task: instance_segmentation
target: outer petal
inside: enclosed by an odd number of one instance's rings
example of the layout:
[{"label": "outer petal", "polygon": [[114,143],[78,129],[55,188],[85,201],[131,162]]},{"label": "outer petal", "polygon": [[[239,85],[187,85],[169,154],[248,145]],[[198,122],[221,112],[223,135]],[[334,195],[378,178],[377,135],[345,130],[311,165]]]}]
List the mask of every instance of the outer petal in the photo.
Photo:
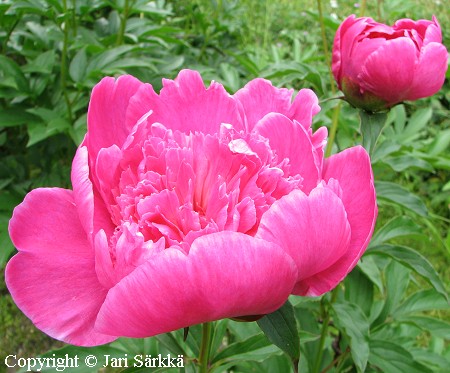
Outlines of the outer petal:
[{"label": "outer petal", "polygon": [[37,327],[52,337],[72,344],[88,346],[107,343],[117,338],[94,331],[94,324],[99,310],[106,296],[106,290],[99,284],[94,267],[94,254],[81,225],[73,200],[72,191],[54,188],[52,189],[36,189],[29,193],[22,204],[15,208],[9,229],[11,238],[20,252],[10,260],[5,270],[7,286],[16,304],[33,322]]},{"label": "outer petal", "polygon": [[188,256],[175,249],[164,250],[160,255],[155,255],[110,290],[105,303],[100,312],[96,326],[104,332],[133,337],[143,337],[162,333],[200,323],[230,317],[264,314],[274,311],[285,302],[293,287],[297,276],[297,270],[290,257],[277,245],[236,232],[221,232],[200,237],[194,241]]},{"label": "outer petal", "polygon": [[110,235],[114,231],[114,226],[112,223],[111,216],[105,204],[98,191],[93,185],[90,179],[90,171],[88,163],[88,151],[86,146],[80,146],[77,151],[72,164],[72,169],[71,176],[73,188],[73,198],[77,207],[77,211],[79,215],[79,219],[92,245],[93,236],[99,229],[103,229]]},{"label": "outer petal", "polygon": [[355,78],[359,70],[357,71],[353,71],[349,70],[351,59],[352,50],[358,38],[366,28],[370,22],[374,22],[369,18],[356,18],[354,14],[345,19],[339,27],[336,33],[333,46],[332,63],[332,72],[341,89],[341,81],[344,75],[348,75]]},{"label": "outer petal", "polygon": [[163,86],[156,106],[152,107],[153,113],[149,118],[150,123],[158,122],[163,124],[166,128],[174,130],[179,130],[186,133],[198,131],[208,134],[218,133],[222,123],[231,124],[238,131],[245,129],[244,118],[240,104],[230,95],[229,95],[221,84],[214,82],[211,83],[210,87],[205,88],[202,78],[198,72],[190,70],[182,70],[174,81],[163,79]]},{"label": "outer petal", "polygon": [[318,99],[314,92],[308,89],[301,89],[292,103],[292,99],[293,89],[280,88],[274,87],[270,81],[261,78],[257,78],[248,83],[233,96],[240,101],[244,109],[249,132],[253,129],[259,120],[269,113],[279,113],[299,122],[307,129],[311,126],[312,117],[317,114],[320,110],[318,103]]},{"label": "outer petal", "polygon": [[358,76],[362,88],[371,92],[377,96],[382,98],[390,105],[403,101],[407,97],[413,81],[415,64],[417,59],[417,50],[411,39],[404,38],[390,40],[370,55],[362,69],[362,73]]},{"label": "outer petal", "polygon": [[269,139],[270,147],[277,152],[279,163],[285,158],[289,158],[290,170],[291,175],[300,174],[304,180],[302,190],[308,193],[316,186],[319,180],[320,170],[317,163],[321,164],[321,160],[316,162],[317,154],[309,136],[304,128],[297,123],[293,122],[283,115],[275,113],[272,113],[265,116],[256,126],[254,131]]},{"label": "outer petal", "polygon": [[344,204],[351,230],[351,239],[347,253],[326,271],[315,276],[324,281],[339,277],[343,279],[347,273],[351,271],[361,257],[368,245],[374,229],[378,210],[377,210],[375,190],[373,182],[373,176],[369,157],[364,148],[359,146],[347,149],[340,153],[334,155],[325,161],[323,176],[324,180],[336,179],[339,183],[342,193],[341,198]]},{"label": "outer petal", "polygon": [[263,118],[267,114],[272,112],[284,114],[286,115],[290,108],[293,91],[292,89],[280,88],[274,87],[270,81],[261,78],[257,78],[248,83],[234,94],[234,96],[242,105],[244,109],[248,127],[248,130],[251,131],[259,120]]},{"label": "outer petal", "polygon": [[[426,30],[424,40],[424,45],[426,45],[432,42],[442,43],[442,33],[440,25],[438,21],[434,15],[432,19],[433,24],[429,25]],[[427,22],[429,21],[424,21]]]},{"label": "outer petal", "polygon": [[448,66],[448,53],[444,45],[433,42],[422,48],[420,57],[414,73],[414,77],[411,90],[406,99],[409,100],[415,100],[421,98],[430,96],[436,93],[440,90],[444,83]]},{"label": "outer petal", "polygon": [[88,133],[86,138],[84,144],[88,146],[90,156],[95,159],[98,152],[101,148],[107,148],[114,144],[121,147],[133,127],[139,119],[139,118],[150,110],[157,98],[151,85],[142,83],[137,79],[127,74],[116,79],[109,77],[104,78],[93,89],[89,106],[88,115]]},{"label": "outer petal", "polygon": [[309,129],[312,124],[312,117],[319,113],[321,109],[319,105],[318,97],[316,95],[312,90],[308,89],[301,89],[296,96],[292,105],[287,115],[290,118],[299,122],[305,129]]},{"label": "outer petal", "polygon": [[342,202],[339,198],[331,189],[320,186],[312,191],[309,197],[297,190],[275,202],[262,218],[256,236],[271,242],[277,242],[294,260],[298,268],[298,281],[294,293],[300,295],[319,295],[332,289],[343,278],[337,273],[327,279],[315,278],[317,273],[326,273],[328,268],[338,261],[347,252],[351,233],[345,210]]}]

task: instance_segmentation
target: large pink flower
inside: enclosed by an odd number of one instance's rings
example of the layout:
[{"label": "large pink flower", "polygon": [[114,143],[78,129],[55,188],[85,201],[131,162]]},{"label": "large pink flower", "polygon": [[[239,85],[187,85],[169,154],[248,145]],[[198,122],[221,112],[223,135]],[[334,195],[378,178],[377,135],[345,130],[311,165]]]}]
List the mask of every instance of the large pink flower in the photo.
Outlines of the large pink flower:
[{"label": "large pink flower", "polygon": [[19,252],[7,265],[6,281],[15,302],[37,327],[53,337],[76,345],[94,345],[110,342],[119,336],[145,337],[212,320],[270,313],[282,305],[290,295],[320,295],[336,286],[355,265],[365,250],[372,233],[377,212],[371,167],[368,155],[362,147],[351,148],[322,162],[327,129],[311,130],[312,117],[320,110],[313,91],[301,90],[292,103],[292,90],[275,88],[267,80],[255,79],[231,97],[218,82],[206,88],[198,72],[183,70],[174,81],[166,80],[158,96],[151,87],[130,76],[103,79],[93,90],[88,117],[88,132],[73,161],[72,174],[73,191],[56,188],[34,189],[15,210],[10,223],[10,235]]},{"label": "large pink flower", "polygon": [[353,15],[347,18],[339,27],[334,40],[332,70],[339,87],[344,93],[348,101],[355,106],[374,111],[388,108],[400,102],[407,100],[415,100],[435,94],[443,85],[448,64],[448,53],[442,42],[441,28],[436,18],[431,21],[425,20],[414,21],[409,19],[398,20],[392,27],[376,22],[372,19],[367,17],[357,18]]}]

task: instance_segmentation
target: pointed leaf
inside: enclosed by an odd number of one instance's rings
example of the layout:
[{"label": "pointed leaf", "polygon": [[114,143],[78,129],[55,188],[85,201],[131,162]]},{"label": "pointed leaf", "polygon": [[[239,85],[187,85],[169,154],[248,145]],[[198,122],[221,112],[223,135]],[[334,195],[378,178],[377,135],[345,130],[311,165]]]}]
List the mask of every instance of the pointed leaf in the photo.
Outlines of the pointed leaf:
[{"label": "pointed leaf", "polygon": [[288,300],[283,306],[276,311],[263,317],[257,321],[258,324],[269,340],[289,355],[294,363],[297,362],[300,356],[300,342],[298,330],[293,307]]},{"label": "pointed leaf", "polygon": [[346,302],[344,303],[336,303],[333,305],[334,315],[333,320],[341,331],[342,329],[349,338],[349,343],[351,350],[352,357],[359,371],[363,372],[366,368],[367,362],[369,358],[369,322],[363,311],[355,304]]},{"label": "pointed leaf", "polygon": [[389,201],[404,207],[418,214],[418,215],[426,217],[428,214],[427,209],[425,205],[421,199],[414,194],[397,184],[391,182],[379,181],[375,183],[377,193],[377,198],[385,199]]},{"label": "pointed leaf", "polygon": [[379,368],[383,372],[397,372],[420,373],[431,373],[432,371],[427,367],[414,360],[413,356],[403,347],[389,341],[383,340],[372,340],[370,343],[370,351],[369,362]]},{"label": "pointed leaf", "polygon": [[366,255],[372,255],[376,254],[390,257],[411,269],[421,276],[434,287],[434,289],[448,299],[447,293],[439,276],[428,260],[416,251],[408,247],[389,245],[378,245],[366,251]]},{"label": "pointed leaf", "polygon": [[259,333],[261,334],[254,335],[242,341],[236,342],[231,344],[217,354],[211,362],[211,364],[217,363],[222,360],[227,360],[231,358],[234,358],[239,355],[244,354],[258,350],[268,347],[271,347],[271,343],[263,333]]},{"label": "pointed leaf", "polygon": [[377,232],[372,239],[370,243],[371,247],[384,243],[394,238],[402,237],[407,236],[418,236],[425,237],[423,233],[423,229],[418,225],[410,218],[406,216],[398,216],[391,220],[387,223],[380,229]]},{"label": "pointed leaf", "polygon": [[450,309],[449,303],[443,295],[437,292],[433,289],[419,291],[413,294],[394,310],[393,317],[399,317],[413,313],[417,313],[425,311],[438,310],[446,310]]}]

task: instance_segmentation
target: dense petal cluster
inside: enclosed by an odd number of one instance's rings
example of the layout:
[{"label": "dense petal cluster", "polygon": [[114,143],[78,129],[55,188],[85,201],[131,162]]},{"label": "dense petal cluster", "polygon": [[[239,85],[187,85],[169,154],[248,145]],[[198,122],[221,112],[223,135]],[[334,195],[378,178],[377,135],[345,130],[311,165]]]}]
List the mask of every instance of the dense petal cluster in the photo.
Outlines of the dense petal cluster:
[{"label": "dense petal cluster", "polygon": [[77,345],[95,345],[109,342],[120,336],[145,337],[216,319],[268,314],[279,308],[291,294],[317,296],[334,288],[356,264],[367,246],[374,227],[377,211],[370,159],[363,148],[356,146],[324,160],[327,131],[324,127],[312,132],[312,117],[320,111],[317,98],[311,90],[301,90],[292,101],[293,90],[273,87],[269,81],[256,78],[232,96],[216,81],[206,88],[198,72],[183,69],[175,80],[164,80],[160,95],[150,86],[130,76],[103,79],[93,90],[88,113],[88,133],[76,153],[72,168],[73,191],[57,188],[42,188],[31,191],[15,210],[10,223],[10,236],[19,251],[6,266],[6,282],[15,302],[38,327],[52,337]]},{"label": "dense petal cluster", "polygon": [[406,100],[415,100],[435,94],[443,85],[448,65],[448,53],[442,42],[442,35],[440,25],[434,16],[432,21],[424,20],[415,21],[408,19],[398,20],[392,27],[376,22],[372,19],[367,17],[357,18],[353,15],[347,18],[339,27],[334,40],[332,70],[339,87],[344,93],[348,101],[355,106],[371,111],[375,111],[385,109]]}]

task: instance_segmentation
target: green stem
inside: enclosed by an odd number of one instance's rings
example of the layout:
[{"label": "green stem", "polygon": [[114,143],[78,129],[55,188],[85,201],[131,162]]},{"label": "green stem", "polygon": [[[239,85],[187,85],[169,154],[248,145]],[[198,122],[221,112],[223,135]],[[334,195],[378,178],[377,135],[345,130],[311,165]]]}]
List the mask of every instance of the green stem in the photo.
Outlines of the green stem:
[{"label": "green stem", "polygon": [[74,38],[76,37],[77,33],[77,24],[76,7],[76,0],[72,0],[72,33]]},{"label": "green stem", "polygon": [[383,21],[382,16],[381,6],[382,0],[377,0],[377,11],[378,21],[381,22]]},{"label": "green stem", "polygon": [[361,3],[360,12],[359,16],[362,17],[364,16],[366,9],[366,0],[362,0]]},{"label": "green stem", "polygon": [[199,373],[205,373],[209,372],[209,360],[210,348],[212,333],[212,323],[204,323],[202,326],[202,337],[199,355],[199,362],[200,368]]},{"label": "green stem", "polygon": [[73,122],[73,118],[70,99],[69,98],[67,90],[67,60],[69,37],[69,25],[67,13],[68,11],[67,0],[63,0],[64,21],[63,25],[63,36],[64,34],[63,42],[63,46],[61,58],[61,87],[66,104],[67,109],[67,113],[70,124]]},{"label": "green stem", "polygon": [[[331,66],[331,62],[327,38],[326,39],[325,24],[323,18],[322,5],[321,0],[317,0],[317,6],[319,15],[319,19],[321,30],[322,42],[323,46],[323,50],[328,68],[332,96],[336,96],[336,89],[335,82],[332,71]],[[334,109],[332,117],[332,123],[326,150],[325,155],[326,157],[330,156],[334,142],[337,129],[340,110],[340,102]]]},{"label": "green stem", "polygon": [[328,68],[330,81],[331,85],[331,89],[333,96],[335,95],[336,91],[334,79],[331,68],[331,61],[329,53],[329,49],[327,40],[326,36],[325,25],[323,18],[322,5],[321,0],[317,0],[317,5],[319,16],[319,20],[321,28],[321,33],[323,48],[323,50]]},{"label": "green stem", "polygon": [[265,5],[265,13],[264,28],[263,45],[263,49],[266,50],[268,46],[269,42],[269,38],[270,20],[270,13],[269,9],[271,2],[268,0],[266,0]]},{"label": "green stem", "polygon": [[20,21],[22,19],[18,17],[11,27],[6,35],[2,45],[2,49],[1,54],[5,54],[6,56],[7,45],[12,34],[12,33]]},{"label": "green stem", "polygon": [[329,310],[329,308],[336,300],[339,289],[339,284],[331,293],[331,299],[328,305],[328,310],[324,301],[325,297],[322,298],[321,303],[321,309],[323,317],[322,329],[319,344],[319,349],[317,353],[316,359],[314,364],[313,373],[319,373],[320,371],[324,349],[325,344],[325,340],[328,334],[328,329],[331,317]]},{"label": "green stem", "polygon": [[325,157],[329,157],[331,155],[332,149],[334,143],[337,130],[340,111],[341,106],[341,102],[339,102],[337,106],[334,108],[332,116],[332,124],[330,130],[329,136],[325,153]]},{"label": "green stem", "polygon": [[122,17],[121,18],[120,28],[117,37],[116,41],[116,45],[119,46],[123,44],[126,27],[126,25],[129,14],[130,7],[129,6],[129,0],[125,0]]}]

